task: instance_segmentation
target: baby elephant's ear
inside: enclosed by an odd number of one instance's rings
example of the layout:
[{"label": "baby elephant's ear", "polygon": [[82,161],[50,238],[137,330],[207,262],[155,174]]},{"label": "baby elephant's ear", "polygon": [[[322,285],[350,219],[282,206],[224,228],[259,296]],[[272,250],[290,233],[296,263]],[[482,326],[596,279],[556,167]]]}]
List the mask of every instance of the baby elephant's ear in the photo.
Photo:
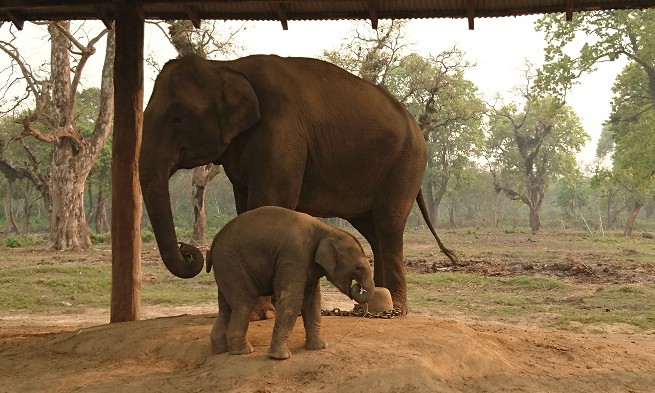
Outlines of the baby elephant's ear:
[{"label": "baby elephant's ear", "polygon": [[327,276],[332,277],[335,272],[337,261],[337,240],[333,238],[323,238],[320,242],[315,255],[315,262],[322,266],[326,272]]}]

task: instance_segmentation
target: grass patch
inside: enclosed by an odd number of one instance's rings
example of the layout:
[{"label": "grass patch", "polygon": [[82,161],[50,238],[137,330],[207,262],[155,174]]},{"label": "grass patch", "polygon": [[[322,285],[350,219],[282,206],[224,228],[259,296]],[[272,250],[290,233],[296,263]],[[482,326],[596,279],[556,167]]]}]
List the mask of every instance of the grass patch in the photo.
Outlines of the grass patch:
[{"label": "grass patch", "polygon": [[621,323],[635,326],[642,329],[655,329],[655,286],[631,285],[579,286],[544,277],[520,276],[507,278],[479,276],[455,273],[434,273],[436,274],[411,275],[407,276],[409,301],[412,310],[450,318],[463,316],[514,323],[537,322],[541,325],[563,329],[579,329],[578,325],[614,324]]},{"label": "grass patch", "polygon": [[67,265],[59,265],[28,267],[14,267],[0,270],[0,310],[26,310],[38,312],[51,311],[73,307],[108,307],[110,298],[111,278],[110,265],[90,265],[71,264]]},{"label": "grass patch", "polygon": [[[62,311],[67,309],[109,307],[111,290],[111,264],[92,264],[66,263],[57,265],[45,265],[33,267],[8,267],[0,270],[0,311],[22,310],[34,312]],[[144,266],[141,295],[143,304],[197,304],[216,299],[216,285],[211,274],[202,274],[195,278],[187,280],[174,277],[163,267]]]}]

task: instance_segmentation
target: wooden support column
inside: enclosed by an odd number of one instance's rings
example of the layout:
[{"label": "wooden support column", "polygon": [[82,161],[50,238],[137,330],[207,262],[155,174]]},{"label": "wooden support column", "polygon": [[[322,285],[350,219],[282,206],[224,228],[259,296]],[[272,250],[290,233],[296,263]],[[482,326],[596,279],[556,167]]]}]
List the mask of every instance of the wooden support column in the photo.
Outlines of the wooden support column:
[{"label": "wooden support column", "polygon": [[140,229],[141,211],[141,193],[138,174],[138,158],[140,150],[143,114],[143,63],[144,21],[134,0],[116,3],[116,51],[114,67],[115,107],[112,161],[112,266],[111,323],[138,320],[140,316],[141,266],[140,254],[141,242]]}]

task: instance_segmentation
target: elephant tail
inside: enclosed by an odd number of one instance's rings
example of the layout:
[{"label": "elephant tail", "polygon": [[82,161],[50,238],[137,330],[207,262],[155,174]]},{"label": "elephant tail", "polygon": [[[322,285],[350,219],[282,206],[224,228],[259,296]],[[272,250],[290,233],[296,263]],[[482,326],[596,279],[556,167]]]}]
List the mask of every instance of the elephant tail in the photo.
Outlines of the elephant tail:
[{"label": "elephant tail", "polygon": [[209,249],[208,249],[205,260],[206,262],[206,271],[207,273],[211,272],[212,266],[211,248]]},{"label": "elephant tail", "polygon": [[453,264],[457,264],[459,261],[458,257],[450,250],[447,248],[445,246],[437,234],[431,222],[427,209],[423,195],[422,189],[420,189],[417,196],[416,200],[422,215],[427,225],[437,242],[441,251],[448,257]]}]

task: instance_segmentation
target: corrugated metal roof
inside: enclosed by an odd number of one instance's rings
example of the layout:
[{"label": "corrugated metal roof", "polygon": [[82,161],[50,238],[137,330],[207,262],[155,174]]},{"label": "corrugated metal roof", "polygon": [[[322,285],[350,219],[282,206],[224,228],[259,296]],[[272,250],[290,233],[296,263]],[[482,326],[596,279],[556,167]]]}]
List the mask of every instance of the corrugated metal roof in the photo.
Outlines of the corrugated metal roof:
[{"label": "corrugated metal roof", "polygon": [[[471,23],[473,18],[484,17],[514,16],[531,14],[559,12],[566,13],[603,9],[634,9],[655,7],[655,0],[629,0],[625,1],[611,0],[600,1],[596,0],[279,0],[275,1],[257,0],[225,0],[205,1],[183,0],[135,0],[142,10],[145,19],[190,19],[196,22],[201,19],[238,20],[276,20],[284,22],[295,20],[370,19],[441,18],[468,18]],[[87,19],[99,19],[109,23],[114,19],[116,6],[126,0],[68,0],[62,1],[40,0],[0,0],[0,20],[10,21],[22,26],[23,21],[40,20]]]}]

